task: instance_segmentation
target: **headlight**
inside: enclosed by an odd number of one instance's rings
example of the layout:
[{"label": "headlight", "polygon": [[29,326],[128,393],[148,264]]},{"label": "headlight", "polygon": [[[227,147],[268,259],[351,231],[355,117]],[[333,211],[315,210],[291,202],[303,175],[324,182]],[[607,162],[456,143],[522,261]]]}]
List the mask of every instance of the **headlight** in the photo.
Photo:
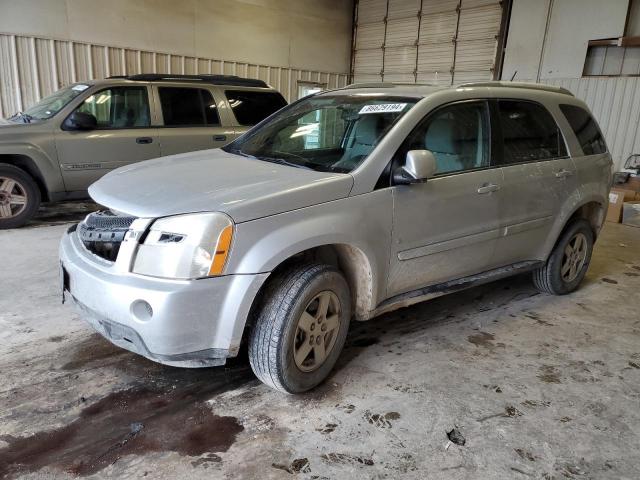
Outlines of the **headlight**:
[{"label": "headlight", "polygon": [[158,219],[154,221],[136,254],[132,271],[137,274],[176,279],[188,279],[219,275],[223,273],[233,236],[233,223],[227,215],[220,213],[202,213],[181,215]]}]

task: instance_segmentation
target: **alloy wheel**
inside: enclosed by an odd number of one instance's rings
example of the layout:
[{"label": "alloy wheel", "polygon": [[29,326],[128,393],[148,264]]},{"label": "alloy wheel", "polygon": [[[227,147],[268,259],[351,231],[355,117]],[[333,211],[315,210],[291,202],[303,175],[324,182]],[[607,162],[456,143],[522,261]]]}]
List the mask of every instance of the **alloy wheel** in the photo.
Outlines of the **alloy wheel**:
[{"label": "alloy wheel", "polygon": [[569,283],[575,280],[585,263],[587,256],[587,239],[583,233],[577,232],[570,240],[565,248],[561,268],[561,275],[564,282]]},{"label": "alloy wheel", "polygon": [[27,205],[28,196],[25,187],[19,182],[13,178],[0,176],[0,218],[5,219],[16,217],[23,212]]},{"label": "alloy wheel", "polygon": [[323,291],[316,295],[308,304],[299,319],[294,340],[294,361],[299,370],[306,372],[314,371],[322,365],[333,349],[337,338],[340,324],[341,306],[338,298],[332,291]]}]

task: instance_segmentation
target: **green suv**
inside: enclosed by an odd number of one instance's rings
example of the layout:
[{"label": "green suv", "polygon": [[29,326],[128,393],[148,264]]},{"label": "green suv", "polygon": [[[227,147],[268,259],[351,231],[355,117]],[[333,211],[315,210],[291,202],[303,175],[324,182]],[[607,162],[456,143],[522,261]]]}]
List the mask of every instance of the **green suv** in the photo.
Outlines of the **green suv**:
[{"label": "green suv", "polygon": [[[43,99],[28,109],[0,122],[0,229],[19,227],[26,223],[37,211],[41,201],[52,202],[86,197],[88,186],[113,169],[137,162],[158,157],[221,147],[287,104],[282,95],[261,80],[221,75],[177,75],[142,74],[78,83],[68,86]],[[175,157],[177,163],[182,157]]]}]

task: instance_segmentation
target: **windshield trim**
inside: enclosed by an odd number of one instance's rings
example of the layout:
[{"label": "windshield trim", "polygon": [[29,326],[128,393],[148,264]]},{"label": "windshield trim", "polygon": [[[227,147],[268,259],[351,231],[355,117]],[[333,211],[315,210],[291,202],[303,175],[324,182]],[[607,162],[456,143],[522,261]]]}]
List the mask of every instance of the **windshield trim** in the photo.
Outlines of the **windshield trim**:
[{"label": "windshield trim", "polygon": [[[384,93],[380,95],[363,95],[359,93],[347,94],[332,92],[325,92],[301,98],[271,115],[236,139],[221,149],[226,152],[257,160],[287,165],[296,168],[305,168],[317,171],[348,174],[354,171],[362,165],[381,141],[392,131],[395,124],[415,106],[422,99],[417,97]],[[302,150],[294,152],[270,152],[274,153],[281,153],[285,156],[299,157],[303,162],[299,164],[289,161],[285,158],[281,158],[277,155],[261,155],[256,152],[245,152],[242,148],[246,145],[264,128],[268,128],[272,122],[276,128],[277,123],[282,122],[286,124],[287,118],[294,117],[301,118],[312,111],[316,111],[326,108],[339,108],[341,104],[351,104],[356,105],[361,102],[365,105],[372,105],[365,101],[378,101],[398,104],[405,103],[410,107],[402,111],[383,111],[379,113],[401,113],[392,120],[377,138],[370,151],[365,154],[357,163],[349,167],[314,162],[309,158],[299,154]],[[318,106],[306,113],[294,112],[300,103],[324,99],[337,102],[333,105]],[[350,135],[354,125],[350,125],[342,135]],[[367,112],[359,116],[376,112]],[[313,148],[307,151],[312,152]],[[337,159],[335,163],[340,163]]]},{"label": "windshield trim", "polygon": [[[94,84],[87,82],[76,82],[67,86],[57,90],[49,95],[40,99],[40,100],[22,112],[18,112],[10,118],[27,115],[32,120],[41,121],[51,119],[59,113],[76,99],[92,88]],[[52,114],[41,116],[35,115],[32,110],[41,105],[44,101],[68,91],[74,91],[78,94],[73,95],[56,110],[51,113]],[[79,87],[85,87],[83,88],[77,88]]]}]

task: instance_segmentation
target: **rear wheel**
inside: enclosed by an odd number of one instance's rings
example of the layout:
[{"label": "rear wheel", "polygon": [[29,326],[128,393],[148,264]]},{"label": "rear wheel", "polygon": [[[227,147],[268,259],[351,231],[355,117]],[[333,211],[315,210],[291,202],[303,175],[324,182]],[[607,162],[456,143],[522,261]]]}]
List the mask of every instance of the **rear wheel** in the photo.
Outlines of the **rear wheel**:
[{"label": "rear wheel", "polygon": [[351,308],[349,287],[341,273],[333,266],[318,264],[298,266],[276,275],[265,290],[262,307],[249,339],[249,358],[253,371],[261,381],[277,390],[288,393],[300,393],[315,387],[326,378],[334,366],[344,345],[349,325]]},{"label": "rear wheel", "polygon": [[24,171],[12,165],[4,164],[0,164],[0,229],[15,228],[23,225],[34,216],[38,209],[40,202],[40,192],[38,187],[34,180]]},{"label": "rear wheel", "polygon": [[573,222],[566,228],[544,266],[533,272],[533,281],[536,288],[542,292],[557,295],[567,294],[575,290],[584,278],[590,262],[593,246],[593,234],[590,224],[584,218]]}]

